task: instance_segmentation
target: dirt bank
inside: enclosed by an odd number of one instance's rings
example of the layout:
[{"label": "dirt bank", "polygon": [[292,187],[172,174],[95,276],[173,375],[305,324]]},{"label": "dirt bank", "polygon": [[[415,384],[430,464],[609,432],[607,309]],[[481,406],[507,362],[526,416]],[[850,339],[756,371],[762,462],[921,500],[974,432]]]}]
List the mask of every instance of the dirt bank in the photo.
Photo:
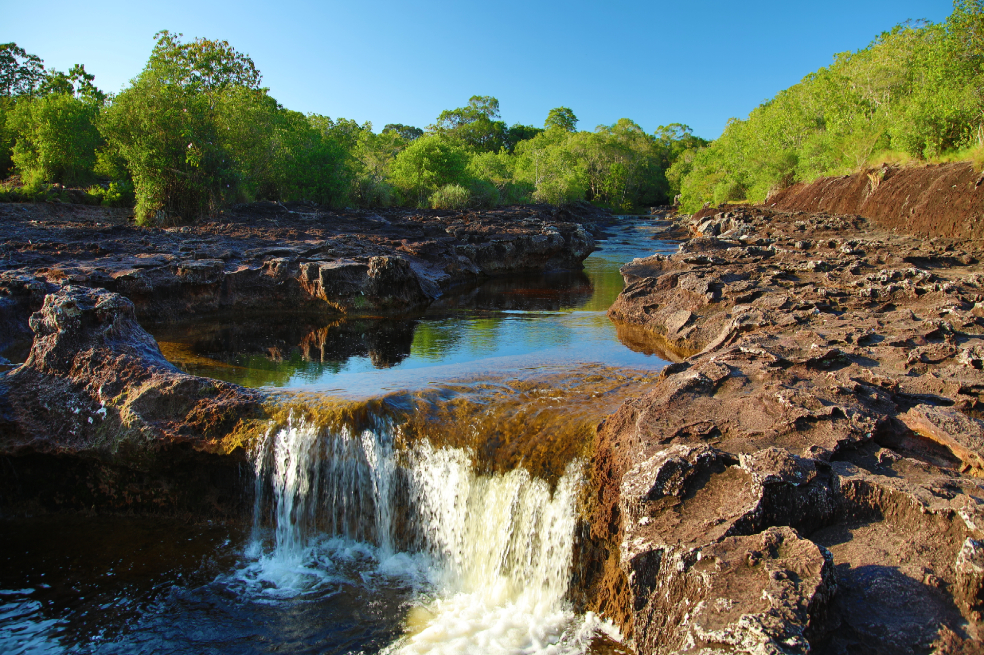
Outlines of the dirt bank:
[{"label": "dirt bank", "polygon": [[882,227],[902,225],[890,217],[877,222],[858,217],[781,212],[771,208],[735,208],[684,222],[693,235],[674,256],[638,259],[622,268],[627,286],[608,314],[615,322],[651,332],[687,359],[666,368],[660,382],[645,396],[626,403],[600,430],[593,472],[598,488],[591,530],[598,548],[593,559],[595,607],[618,619],[641,653],[749,652],[896,653],[980,652],[984,585],[984,244],[973,240],[916,238]]},{"label": "dirt bank", "polygon": [[856,215],[869,219],[875,227],[907,234],[923,236],[970,239],[984,238],[984,176],[967,162],[919,167],[901,167],[885,166],[848,176],[823,178],[811,183],[798,183],[770,197],[765,205],[784,211],[823,212],[845,215]]}]

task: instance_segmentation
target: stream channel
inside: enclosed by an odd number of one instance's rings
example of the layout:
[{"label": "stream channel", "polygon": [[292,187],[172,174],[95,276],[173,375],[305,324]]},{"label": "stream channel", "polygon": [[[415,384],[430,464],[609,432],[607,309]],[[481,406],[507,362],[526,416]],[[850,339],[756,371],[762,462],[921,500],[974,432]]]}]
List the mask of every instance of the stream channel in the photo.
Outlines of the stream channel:
[{"label": "stream channel", "polygon": [[594,427],[627,398],[645,392],[667,360],[639,335],[616,328],[605,314],[623,286],[618,267],[636,257],[676,251],[676,243],[657,240],[653,218],[621,216],[585,263],[585,272],[494,279],[476,288],[444,296],[419,315],[399,318],[323,321],[276,317],[255,321],[208,320],[152,331],[168,359],[187,372],[255,387],[275,387],[282,413],[252,448],[253,470],[243,472],[243,490],[254,498],[253,521],[246,525],[110,516],[5,519],[0,522],[0,653],[585,653],[600,641],[618,641],[615,628],[591,615],[576,615],[570,600],[579,506]]}]

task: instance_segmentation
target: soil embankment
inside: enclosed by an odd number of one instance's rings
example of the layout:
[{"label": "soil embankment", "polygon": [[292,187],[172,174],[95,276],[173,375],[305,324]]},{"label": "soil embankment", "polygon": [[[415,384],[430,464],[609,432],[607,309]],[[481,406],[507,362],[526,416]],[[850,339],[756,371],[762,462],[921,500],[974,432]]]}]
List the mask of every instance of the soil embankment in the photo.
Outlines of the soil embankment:
[{"label": "soil embankment", "polygon": [[769,198],[765,205],[781,211],[823,212],[842,215],[856,215],[869,219],[875,227],[911,235],[967,239],[984,238],[984,176],[968,162],[918,167],[902,167],[886,166],[847,176],[822,178],[812,183],[799,183],[781,191]]},{"label": "soil embankment", "polygon": [[[592,515],[593,558],[585,566],[594,573],[592,607],[618,619],[640,653],[750,652],[773,653],[892,653],[981,652],[984,597],[984,242],[943,236],[973,234],[979,199],[969,165],[887,174],[867,200],[854,178],[818,182],[774,199],[775,207],[731,207],[680,221],[692,234],[677,254],[636,260],[622,268],[627,286],[608,314],[617,323],[646,331],[680,351],[682,363],[671,365],[647,395],[624,404],[599,431],[593,476],[599,488]],[[804,213],[808,210],[835,209],[849,214]],[[913,175],[908,189],[893,187]]]}]

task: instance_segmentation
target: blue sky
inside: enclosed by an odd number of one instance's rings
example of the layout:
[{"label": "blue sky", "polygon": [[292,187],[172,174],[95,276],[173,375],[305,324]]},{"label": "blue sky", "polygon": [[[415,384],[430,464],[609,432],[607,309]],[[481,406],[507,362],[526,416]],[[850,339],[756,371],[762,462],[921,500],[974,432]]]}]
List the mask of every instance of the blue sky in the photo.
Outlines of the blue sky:
[{"label": "blue sky", "polygon": [[744,117],[758,104],[830,61],[834,53],[863,48],[878,34],[907,19],[945,20],[953,8],[950,0],[829,0],[823,3],[690,0],[685,2],[593,1],[545,2],[540,0],[489,2],[426,0],[411,3],[380,0],[306,2],[301,0],[221,2],[178,0],[145,4],[110,0],[36,2],[0,0],[0,42],[14,41],[61,71],[82,62],[102,89],[116,93],[141,71],[153,46],[153,34],[162,29],[227,41],[253,58],[273,96],[289,109],[372,122],[377,132],[388,122],[427,127],[443,109],[464,106],[471,95],[491,95],[500,99],[503,121],[541,126],[550,108],[568,105],[578,117],[580,130],[630,117],[650,132],[662,124],[682,121],[706,138],[717,138],[729,117]]}]

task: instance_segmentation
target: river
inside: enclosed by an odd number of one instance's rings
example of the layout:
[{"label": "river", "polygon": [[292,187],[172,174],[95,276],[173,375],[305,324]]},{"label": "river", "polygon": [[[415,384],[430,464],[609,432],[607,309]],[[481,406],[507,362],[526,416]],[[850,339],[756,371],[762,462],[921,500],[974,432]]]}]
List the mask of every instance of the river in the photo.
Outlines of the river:
[{"label": "river", "polygon": [[617,643],[617,630],[592,615],[577,615],[568,599],[580,499],[593,427],[624,400],[650,386],[666,360],[611,324],[605,313],[623,286],[618,267],[635,257],[675,250],[676,244],[657,240],[652,218],[623,216],[585,263],[584,272],[501,279],[445,296],[420,314],[406,317],[323,321],[272,316],[201,321],[153,331],[166,357],[188,372],[246,385],[277,388],[283,410],[253,448],[254,469],[243,481],[256,499],[252,525],[186,524],[164,519],[91,516],[3,520],[0,534],[0,651],[7,653],[303,653],[584,653],[601,641]]}]

